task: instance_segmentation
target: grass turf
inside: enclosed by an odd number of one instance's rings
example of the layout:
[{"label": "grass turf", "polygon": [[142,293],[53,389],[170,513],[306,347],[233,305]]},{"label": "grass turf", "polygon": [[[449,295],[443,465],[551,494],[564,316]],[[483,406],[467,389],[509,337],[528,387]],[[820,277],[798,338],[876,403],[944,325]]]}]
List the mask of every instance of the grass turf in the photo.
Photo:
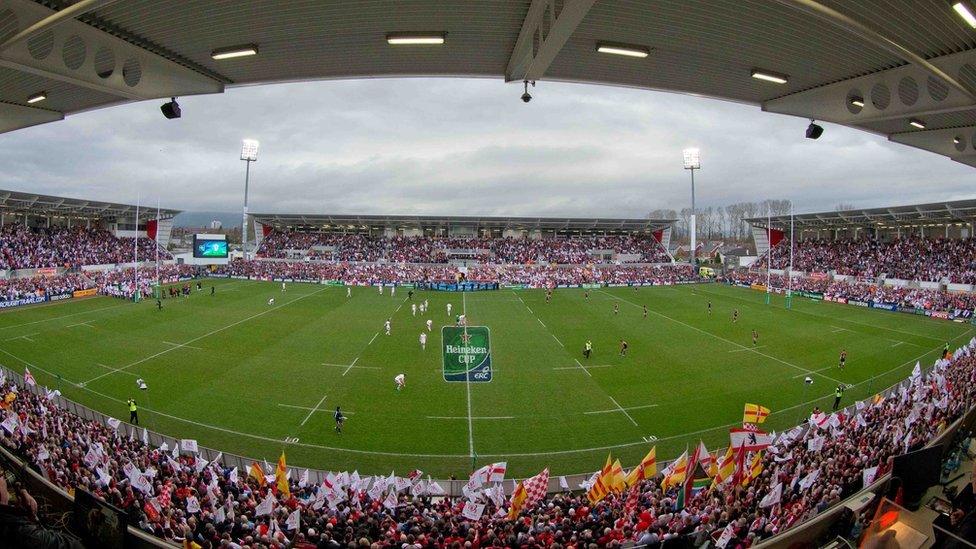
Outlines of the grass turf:
[{"label": "grass turf", "polygon": [[[776,295],[768,307],[758,291],[716,285],[590,290],[557,290],[548,305],[541,290],[468,293],[415,292],[413,302],[430,301],[429,315],[413,317],[405,290],[380,295],[375,288],[354,288],[350,299],[343,288],[293,283],[283,293],[279,283],[205,279],[203,291],[182,299],[167,299],[161,312],[152,301],[136,304],[101,297],[0,312],[0,363],[19,372],[28,364],[40,384],[59,388],[66,397],[124,420],[126,397],[140,401],[140,420],[150,429],[228,452],[273,461],[284,447],[290,465],[371,473],[420,469],[435,476],[466,476],[473,463],[508,460],[510,476],[528,476],[548,465],[555,475],[598,470],[609,451],[631,466],[656,443],[659,459],[671,459],[700,438],[712,449],[728,444],[727,426],[740,422],[743,402],[761,403],[774,411],[765,426],[781,430],[808,414],[814,404],[829,408],[838,382],[854,385],[844,394],[844,404],[869,396],[907,376],[918,359],[930,366],[947,340],[954,346],[970,338],[974,328],[968,325],[796,298],[790,311]],[[489,383],[448,383],[443,380],[440,327],[453,323],[445,304],[466,313],[470,324],[490,327],[494,379]],[[333,431],[332,411],[337,404],[349,415],[342,436]],[[418,338],[428,317],[435,321],[426,352],[420,349]],[[407,389],[397,394],[392,379],[398,373],[406,374]],[[842,347],[850,353],[846,370],[837,369],[837,358]],[[593,340],[594,352],[588,361],[581,356],[586,338]],[[141,377],[150,385],[149,393],[138,392],[134,379]],[[620,338],[631,344],[626,358],[618,354]],[[392,318],[392,336],[382,333],[385,319]],[[759,345],[752,347],[751,329],[759,331]],[[731,310],[738,308],[739,321],[731,323]],[[801,382],[807,374],[815,379],[810,387]]]}]

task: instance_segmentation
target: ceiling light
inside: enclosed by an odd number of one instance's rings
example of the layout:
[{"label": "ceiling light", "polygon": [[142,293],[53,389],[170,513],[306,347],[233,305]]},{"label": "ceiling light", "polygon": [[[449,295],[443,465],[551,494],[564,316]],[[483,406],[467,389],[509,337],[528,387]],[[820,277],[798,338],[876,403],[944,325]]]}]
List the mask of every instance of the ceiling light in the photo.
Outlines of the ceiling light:
[{"label": "ceiling light", "polygon": [[446,33],[440,32],[433,33],[431,32],[425,32],[423,33],[393,33],[387,34],[387,42],[391,45],[441,45],[445,43]]},{"label": "ceiling light", "polygon": [[787,75],[780,74],[765,70],[757,69],[753,69],[750,75],[754,78],[780,84],[786,84],[789,80]]},{"label": "ceiling light", "polygon": [[962,1],[957,1],[952,4],[953,9],[957,12],[957,14],[961,17],[972,27],[976,29],[976,16],[975,16],[967,3]]},{"label": "ceiling light", "polygon": [[28,97],[27,102],[28,104],[32,104],[37,103],[43,101],[47,98],[46,92],[40,92],[35,94]]},{"label": "ceiling light", "polygon": [[918,119],[909,119],[909,125],[910,125],[918,129],[925,129],[926,126],[924,122]]},{"label": "ceiling light", "polygon": [[857,107],[862,108],[866,105],[865,104],[862,98],[858,97],[854,97],[850,99],[850,104]]},{"label": "ceiling light", "polygon": [[640,58],[647,58],[651,49],[645,46],[606,42],[599,42],[597,45],[597,51],[601,53]]},{"label": "ceiling light", "polygon": [[957,145],[960,144],[961,140],[959,137],[954,137],[953,140],[953,144]]},{"label": "ceiling light", "polygon": [[258,47],[254,44],[247,44],[243,45],[233,46],[213,50],[211,54],[212,59],[216,60],[220,60],[241,57],[256,55],[258,54]]}]

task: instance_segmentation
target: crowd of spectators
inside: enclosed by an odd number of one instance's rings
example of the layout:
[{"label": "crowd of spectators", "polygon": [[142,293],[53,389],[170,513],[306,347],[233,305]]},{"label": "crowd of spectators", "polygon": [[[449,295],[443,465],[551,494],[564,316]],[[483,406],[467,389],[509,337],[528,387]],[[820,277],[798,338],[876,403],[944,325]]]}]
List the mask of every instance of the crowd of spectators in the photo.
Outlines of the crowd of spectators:
[{"label": "crowd of spectators", "polygon": [[638,266],[612,265],[582,266],[502,265],[490,265],[474,267],[465,270],[452,266],[388,263],[370,264],[256,260],[252,261],[234,261],[215,270],[217,274],[233,276],[248,276],[255,279],[287,278],[306,281],[339,281],[349,284],[457,282],[460,278],[472,282],[495,282],[505,284],[522,284],[534,287],[554,287],[558,285],[576,285],[589,283],[618,284],[636,283],[649,284],[669,284],[693,279],[690,266],[678,265]]},{"label": "crowd of spectators", "polygon": [[83,275],[79,273],[68,273],[57,276],[43,276],[12,278],[0,280],[0,301],[11,301],[34,297],[43,297],[47,295],[60,295],[92,287],[90,281]]},{"label": "crowd of spectators", "polygon": [[380,260],[403,263],[446,263],[453,258],[476,259],[486,263],[505,264],[524,264],[537,263],[572,264],[626,262],[633,263],[652,263],[669,262],[670,258],[658,242],[651,236],[582,236],[535,239],[523,238],[487,238],[371,237],[359,235],[275,231],[266,236],[257,253],[262,258],[309,258],[342,262],[355,261],[373,262]]},{"label": "crowd of spectators", "polygon": [[[9,224],[0,228],[0,268],[9,269],[60,267],[76,269],[84,265],[110,264],[132,262],[135,252],[132,238],[117,238],[107,230],[78,227],[31,228],[20,224]],[[138,238],[138,254],[141,259],[155,258],[157,249],[156,241],[146,238]],[[165,250],[159,249],[160,259],[169,259],[170,255]]]},{"label": "crowd of spectators", "polygon": [[[976,293],[968,292],[957,292],[932,289],[892,286],[853,280],[832,280],[827,277],[793,277],[792,290],[819,293],[836,298],[866,302],[872,302],[897,305],[901,307],[950,312],[957,310],[966,310],[973,311],[976,307]],[[725,276],[728,281],[743,284],[766,284],[766,273],[758,271],[737,271]],[[773,288],[784,290],[788,287],[786,276],[770,275],[770,284]]]},{"label": "crowd of spectators", "polygon": [[[887,240],[881,240],[869,237],[853,239],[804,239],[795,243],[793,253],[794,270],[809,272],[825,272],[833,271],[839,274],[871,278],[881,277],[927,281],[946,281],[955,283],[976,284],[976,238],[961,239],[925,238],[913,235]],[[784,241],[771,249],[772,269],[783,269],[789,266],[790,247],[788,241]],[[762,257],[758,266],[765,267],[766,258]]]},{"label": "crowd of spectators", "polygon": [[136,293],[141,300],[153,296],[153,288],[157,282],[157,273],[159,282],[164,284],[176,282],[182,279],[191,278],[196,275],[196,267],[185,264],[164,264],[159,267],[158,273],[155,265],[140,266],[137,277],[134,268],[114,269],[99,271],[90,271],[86,273],[100,294],[131,299]]},{"label": "crowd of spectators", "polygon": [[[591,504],[582,492],[551,494],[524,507],[513,520],[506,517],[507,501],[475,490],[487,507],[480,519],[465,518],[461,511],[466,498],[436,497],[422,477],[414,476],[404,485],[373,487],[383,476],[354,480],[341,473],[322,485],[303,483],[301,477],[289,479],[289,496],[243,471],[226,467],[216,458],[210,463],[191,452],[175,453],[168,448],[151,446],[133,428],[87,420],[63,410],[45,392],[0,381],[0,394],[15,396],[5,399],[0,444],[29,462],[51,481],[69,490],[84,489],[127,512],[135,526],[173,542],[195,543],[202,547],[331,547],[611,547],[632,543],[655,547],[670,540],[681,546],[700,545],[725,533],[732,537],[727,547],[748,547],[819,514],[890,470],[894,456],[923,446],[976,403],[976,337],[948,359],[939,360],[933,369],[904,381],[896,389],[831,415],[814,409],[808,421],[777,436],[765,453],[747,456],[738,470],[748,482],[729,481],[695,493],[679,508],[678,486],[664,487],[661,475],[637,483],[628,491]],[[300,527],[288,527],[288,518],[298,512]]]}]

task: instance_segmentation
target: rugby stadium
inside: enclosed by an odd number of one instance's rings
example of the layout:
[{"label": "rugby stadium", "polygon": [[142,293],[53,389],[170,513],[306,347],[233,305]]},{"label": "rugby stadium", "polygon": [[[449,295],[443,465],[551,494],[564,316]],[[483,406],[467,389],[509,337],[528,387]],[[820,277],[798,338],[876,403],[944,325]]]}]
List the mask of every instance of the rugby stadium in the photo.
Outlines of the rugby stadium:
[{"label": "rugby stadium", "polygon": [[[636,216],[523,215],[510,195],[513,216],[403,210],[384,213],[331,210],[310,191],[302,211],[247,204],[250,173],[262,153],[259,141],[243,136],[244,201],[224,204],[237,217],[233,228],[181,226],[182,204],[104,201],[83,185],[64,195],[0,189],[0,538],[4,547],[713,547],[976,547],[976,438],[976,199],[940,196],[914,203],[879,195],[873,205],[816,211],[767,199],[727,214],[728,232],[699,225],[693,178],[702,167],[699,149],[685,148],[674,172],[691,180],[691,208]],[[802,121],[808,139],[820,138],[824,122],[866,132],[976,168],[976,5],[966,0],[747,0],[704,2],[604,0],[394,1],[0,0],[0,139],[78,115],[137,102],[161,103],[159,125],[182,116],[179,98],[284,82],[445,76],[496,80],[526,104],[551,81],[681,93],[753,106]]]}]

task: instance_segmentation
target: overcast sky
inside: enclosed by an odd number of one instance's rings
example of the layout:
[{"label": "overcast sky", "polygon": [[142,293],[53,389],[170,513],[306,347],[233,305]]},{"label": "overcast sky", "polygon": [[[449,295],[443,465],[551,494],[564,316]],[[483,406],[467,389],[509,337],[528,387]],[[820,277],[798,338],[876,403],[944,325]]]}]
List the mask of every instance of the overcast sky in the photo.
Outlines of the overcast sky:
[{"label": "overcast sky", "polygon": [[245,165],[239,160],[240,138],[251,137],[261,141],[260,157],[251,172],[250,210],[254,212],[620,216],[642,216],[654,208],[685,208],[689,201],[689,175],[681,167],[681,150],[688,146],[701,147],[703,169],[696,174],[698,204],[704,206],[767,198],[792,198],[799,212],[829,209],[841,201],[865,207],[974,197],[974,170],[944,157],[888,142],[882,137],[829,124],[819,141],[803,139],[806,120],[761,112],[757,107],[682,95],[597,86],[540,82],[529,105],[520,102],[521,86],[494,80],[428,79],[381,79],[305,83],[230,89],[221,95],[179,98],[184,118],[168,122],[160,115],[158,100],[73,115],[63,121],[0,135],[0,188],[132,203],[141,192],[142,201],[185,210],[240,211]]}]

